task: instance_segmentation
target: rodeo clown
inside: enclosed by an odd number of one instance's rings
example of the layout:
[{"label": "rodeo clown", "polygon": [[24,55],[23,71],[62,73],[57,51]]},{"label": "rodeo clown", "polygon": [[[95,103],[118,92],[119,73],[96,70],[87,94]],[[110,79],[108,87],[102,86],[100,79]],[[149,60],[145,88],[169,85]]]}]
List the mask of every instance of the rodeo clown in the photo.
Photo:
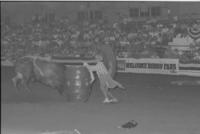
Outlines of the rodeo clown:
[{"label": "rodeo clown", "polygon": [[111,76],[111,75],[106,68],[102,60],[103,60],[103,57],[100,55],[98,54],[95,56],[97,61],[98,61],[96,65],[89,65],[88,63],[84,62],[83,65],[89,70],[91,77],[91,83],[95,80],[93,72],[96,72],[100,82],[100,88],[105,98],[103,102],[104,103],[109,103],[118,102],[118,100],[111,94],[110,89],[112,89],[118,87],[122,89],[125,89],[120,83],[114,80]]}]

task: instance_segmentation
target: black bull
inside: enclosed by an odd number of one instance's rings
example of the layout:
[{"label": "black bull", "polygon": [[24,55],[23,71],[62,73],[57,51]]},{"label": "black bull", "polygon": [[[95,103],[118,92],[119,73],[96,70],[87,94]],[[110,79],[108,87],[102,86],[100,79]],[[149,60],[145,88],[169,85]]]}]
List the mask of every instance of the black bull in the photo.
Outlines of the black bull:
[{"label": "black bull", "polygon": [[64,65],[58,64],[45,60],[43,60],[38,57],[31,56],[27,56],[21,58],[16,62],[15,67],[16,76],[12,79],[14,84],[18,89],[20,88],[24,88],[28,90],[29,90],[29,88],[28,86],[30,82],[36,82],[36,81],[51,87],[58,90],[59,93],[62,94],[64,90],[65,77],[64,74]]},{"label": "black bull", "polygon": [[[65,89],[65,66],[62,64],[55,63],[47,60],[44,60],[40,58],[32,56],[26,56],[22,58],[21,58],[17,61],[15,65],[15,69],[16,75],[12,80],[15,86],[19,89],[19,88],[23,88],[29,90],[29,89],[28,85],[32,82],[36,82],[36,81],[46,85],[54,89],[55,89],[62,95]],[[102,56],[103,56],[103,60],[105,65],[113,78],[116,72],[116,58],[110,46],[104,46],[104,45],[98,48],[98,49]]]}]

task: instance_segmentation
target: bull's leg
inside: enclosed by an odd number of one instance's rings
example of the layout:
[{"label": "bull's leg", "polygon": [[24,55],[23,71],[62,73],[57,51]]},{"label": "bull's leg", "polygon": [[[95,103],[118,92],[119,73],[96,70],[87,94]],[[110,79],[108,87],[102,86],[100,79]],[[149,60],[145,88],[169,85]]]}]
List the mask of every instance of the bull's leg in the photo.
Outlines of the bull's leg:
[{"label": "bull's leg", "polygon": [[57,88],[58,93],[62,96],[64,91],[64,88]]},{"label": "bull's leg", "polygon": [[16,76],[12,78],[13,85],[16,87],[17,87],[17,81],[19,80]]},{"label": "bull's leg", "polygon": [[22,79],[21,82],[25,90],[30,92],[31,91],[29,87],[28,86],[28,80],[24,79]]},{"label": "bull's leg", "polygon": [[64,91],[64,87],[60,82],[59,80],[50,78],[46,78],[42,80],[42,84],[43,82],[44,84],[57,90],[60,96],[61,95],[62,96]]},{"label": "bull's leg", "polygon": [[19,89],[19,85],[17,84],[19,84],[19,80],[22,80],[23,79],[23,75],[19,72],[18,71],[16,76],[12,78],[12,81],[14,85],[17,89]]},{"label": "bull's leg", "polygon": [[28,81],[28,83],[34,82],[32,83],[36,82],[36,78],[35,77],[31,77]]}]

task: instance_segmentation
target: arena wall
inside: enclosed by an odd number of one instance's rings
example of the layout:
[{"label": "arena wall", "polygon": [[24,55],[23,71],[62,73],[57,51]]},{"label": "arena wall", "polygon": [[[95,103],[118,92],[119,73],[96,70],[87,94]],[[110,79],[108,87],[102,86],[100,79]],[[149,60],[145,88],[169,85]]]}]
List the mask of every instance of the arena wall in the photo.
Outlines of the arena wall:
[{"label": "arena wall", "polygon": [[122,2],[100,2],[102,1],[94,2],[82,2],[78,1],[80,2],[1,2],[1,19],[2,21],[5,16],[10,16],[11,20],[18,23],[22,23],[30,20],[33,15],[37,13],[42,14],[47,11],[49,10],[54,11],[57,17],[62,17],[66,16],[73,20],[77,20],[77,11],[90,9],[102,11],[103,15],[103,17],[107,19],[111,22],[117,20],[118,18],[119,13],[124,16],[129,16],[129,8],[138,7],[144,8],[148,8],[153,6],[157,6],[161,7],[161,16],[158,17],[167,17],[169,9],[170,11],[170,15],[174,16],[175,15],[179,15],[177,16],[184,15],[188,15],[188,16],[200,13],[200,2],[134,2],[130,1]]}]

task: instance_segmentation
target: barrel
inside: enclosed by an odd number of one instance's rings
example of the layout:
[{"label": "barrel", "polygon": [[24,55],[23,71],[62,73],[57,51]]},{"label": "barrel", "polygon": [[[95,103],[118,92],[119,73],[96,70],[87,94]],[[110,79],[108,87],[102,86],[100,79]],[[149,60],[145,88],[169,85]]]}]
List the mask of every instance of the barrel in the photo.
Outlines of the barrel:
[{"label": "barrel", "polygon": [[91,86],[90,81],[91,79],[90,74],[87,68],[81,65],[65,65],[65,84],[65,94],[66,94],[69,101],[74,102],[84,102],[88,100],[91,92]]}]

